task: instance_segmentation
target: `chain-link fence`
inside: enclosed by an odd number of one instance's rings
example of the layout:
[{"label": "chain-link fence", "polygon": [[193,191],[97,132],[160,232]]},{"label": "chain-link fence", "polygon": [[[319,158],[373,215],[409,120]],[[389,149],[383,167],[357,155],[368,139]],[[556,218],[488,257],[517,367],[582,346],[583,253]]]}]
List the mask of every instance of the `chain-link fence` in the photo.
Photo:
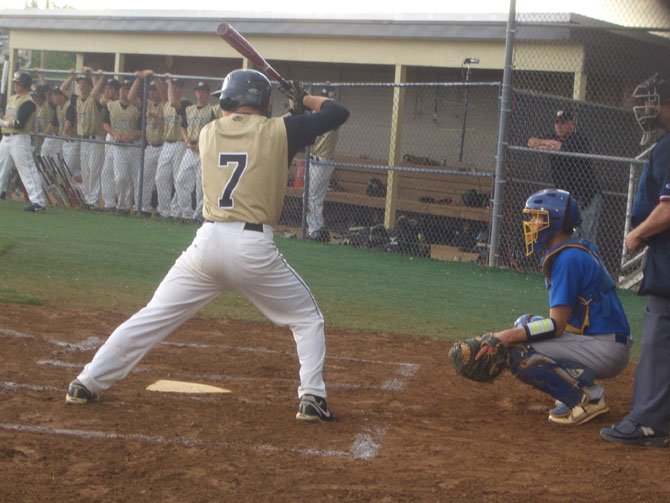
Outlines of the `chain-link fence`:
[{"label": "chain-link fence", "polygon": [[[516,40],[513,48],[512,103],[508,134],[508,154],[505,166],[505,185],[497,264],[527,269],[537,267],[538,256],[526,258],[522,238],[520,209],[529,195],[542,188],[557,187],[567,190],[577,197],[583,214],[582,235],[596,243],[610,272],[621,280],[636,276],[632,271],[640,262],[629,263],[623,247],[624,232],[627,228],[627,213],[647,147],[640,145],[641,131],[632,112],[632,92],[637,84],[656,72],[663,71],[670,58],[670,11],[659,2],[646,2],[643,6],[622,0],[609,2],[607,15],[607,22],[576,14],[531,14],[517,13],[515,31],[526,34],[525,38]],[[542,31],[542,41],[534,40],[531,34]]]},{"label": "chain-link fence", "polygon": [[[628,285],[640,261],[630,262],[622,244],[636,181],[650,145],[640,146],[641,132],[633,116],[631,94],[636,85],[670,61],[670,15],[659,1],[631,7],[626,0],[612,0],[607,22],[576,14],[517,14],[509,19],[505,69],[470,72],[478,58],[466,58],[459,72],[444,73],[446,82],[420,83],[307,82],[312,93],[332,96],[350,109],[351,117],[334,136],[320,139],[292,162],[280,230],[300,237],[444,259],[465,260],[523,269],[536,269],[538,256],[526,257],[521,227],[521,211],[528,196],[541,188],[560,187],[578,197],[584,217],[581,234],[596,242],[611,273]],[[82,98],[81,84],[67,73],[43,72],[43,81],[50,88],[55,121],[40,116],[35,142],[37,160],[51,204],[77,206],[198,222],[202,203],[197,136],[202,125],[222,113],[210,92],[221,86],[221,79],[179,75],[171,85],[167,75],[151,75],[133,90],[124,91],[123,80],[135,81],[135,74],[91,73],[91,88],[99,79],[116,81],[95,91],[97,105],[90,109]],[[288,107],[286,97],[273,90],[273,115],[283,115]],[[419,72],[408,72],[408,80],[421,80]]]}]

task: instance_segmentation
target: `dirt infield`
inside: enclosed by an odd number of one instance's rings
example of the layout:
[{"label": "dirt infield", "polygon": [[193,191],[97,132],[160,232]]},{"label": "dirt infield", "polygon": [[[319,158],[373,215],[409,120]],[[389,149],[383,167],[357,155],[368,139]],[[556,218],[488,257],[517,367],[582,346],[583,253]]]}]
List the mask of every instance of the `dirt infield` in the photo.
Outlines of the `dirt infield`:
[{"label": "dirt infield", "polygon": [[[446,362],[447,341],[328,330],[327,380],[330,404],[338,419],[330,424],[307,425],[296,422],[297,361],[290,331],[269,325],[193,319],[151,352],[129,376],[103,395],[102,402],[81,407],[64,405],[65,388],[102,341],[125,316],[118,313],[67,310],[0,303],[0,502],[202,502],[225,501],[535,501],[670,501],[670,450],[613,446],[598,439],[598,430],[624,415],[632,388],[632,368],[606,386],[611,413],[578,428],[562,428],[549,424],[546,414],[552,401],[506,375],[493,385],[471,384],[457,377]],[[145,388],[159,378],[200,382],[230,389],[233,393],[201,396],[149,392]]]}]

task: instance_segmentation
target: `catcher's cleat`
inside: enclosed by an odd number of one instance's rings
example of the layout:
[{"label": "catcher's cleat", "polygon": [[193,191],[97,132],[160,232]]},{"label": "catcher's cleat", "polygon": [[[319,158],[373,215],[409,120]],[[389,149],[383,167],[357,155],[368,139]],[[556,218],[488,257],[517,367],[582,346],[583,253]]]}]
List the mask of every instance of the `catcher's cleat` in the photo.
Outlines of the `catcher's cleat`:
[{"label": "catcher's cleat", "polygon": [[315,423],[322,421],[329,421],[335,418],[328,408],[326,401],[324,398],[309,394],[305,394],[301,398],[296,419],[306,422]]},{"label": "catcher's cleat", "polygon": [[96,395],[91,392],[77,379],[76,379],[70,383],[68,389],[66,396],[66,404],[72,404],[79,405],[88,403],[96,400]]},{"label": "catcher's cleat", "polygon": [[601,429],[600,433],[601,438],[609,442],[631,445],[661,447],[670,447],[670,438],[667,433],[654,430],[653,428],[625,419],[610,427]]},{"label": "catcher's cleat", "polygon": [[[567,406],[557,401],[557,407],[551,410],[549,414],[549,421],[555,424],[568,425],[577,425],[585,423],[610,411],[607,405],[603,395],[600,399],[589,401],[584,401],[571,409]],[[584,394],[584,400],[588,400],[588,395]]]}]

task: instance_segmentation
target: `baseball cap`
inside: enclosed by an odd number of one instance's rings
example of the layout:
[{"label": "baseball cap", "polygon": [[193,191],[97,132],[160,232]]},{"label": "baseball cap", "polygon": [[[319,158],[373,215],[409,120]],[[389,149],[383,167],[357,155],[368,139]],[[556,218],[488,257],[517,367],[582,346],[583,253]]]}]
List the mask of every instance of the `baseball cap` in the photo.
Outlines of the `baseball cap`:
[{"label": "baseball cap", "polygon": [[210,91],[210,87],[209,84],[203,81],[200,81],[195,87],[194,89],[197,90],[201,89],[203,90]]},{"label": "baseball cap", "polygon": [[124,79],[121,83],[120,87],[126,89],[130,89],[132,86],[132,81],[128,79]]},{"label": "baseball cap", "polygon": [[55,85],[51,90],[53,94],[63,94],[61,90],[59,85]]},{"label": "baseball cap", "polygon": [[571,111],[561,109],[556,112],[556,116],[555,121],[557,123],[563,123],[574,120],[574,117]]},{"label": "baseball cap", "polygon": [[75,77],[75,81],[85,80],[90,83],[92,84],[92,79],[90,75],[85,73],[77,73]]},{"label": "baseball cap", "polygon": [[156,81],[154,80],[149,83],[149,89],[157,89]]},{"label": "baseball cap", "polygon": [[49,87],[46,85],[37,85],[33,84],[31,87],[30,92],[31,95],[44,95],[49,91]]},{"label": "baseball cap", "polygon": [[120,84],[118,80],[114,78],[108,78],[105,82],[105,86],[109,86],[115,89],[118,89],[120,86]]}]

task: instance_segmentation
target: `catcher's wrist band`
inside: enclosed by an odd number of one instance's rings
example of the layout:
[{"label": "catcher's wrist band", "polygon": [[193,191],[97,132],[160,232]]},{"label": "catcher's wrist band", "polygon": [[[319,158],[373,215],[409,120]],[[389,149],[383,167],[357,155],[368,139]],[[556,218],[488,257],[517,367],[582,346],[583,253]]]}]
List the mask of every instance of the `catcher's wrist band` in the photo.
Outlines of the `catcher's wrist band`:
[{"label": "catcher's wrist band", "polygon": [[550,339],[555,337],[556,327],[556,322],[551,318],[546,318],[540,320],[534,321],[524,325],[524,327],[528,341],[532,342]]}]

